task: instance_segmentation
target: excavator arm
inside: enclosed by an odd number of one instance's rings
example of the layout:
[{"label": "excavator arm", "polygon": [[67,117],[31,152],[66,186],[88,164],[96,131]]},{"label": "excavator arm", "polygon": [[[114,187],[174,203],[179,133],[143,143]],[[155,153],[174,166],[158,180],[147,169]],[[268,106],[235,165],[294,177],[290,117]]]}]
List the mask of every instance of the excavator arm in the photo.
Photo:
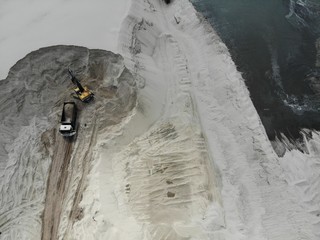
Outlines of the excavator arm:
[{"label": "excavator arm", "polygon": [[87,88],[89,87],[84,86],[84,87],[80,84],[79,80],[75,77],[71,69],[69,67],[68,72],[71,78],[71,81],[78,87],[74,89],[74,90],[77,95],[77,98],[84,102],[88,102],[92,100],[94,96],[94,94]]},{"label": "excavator arm", "polygon": [[75,77],[71,69],[69,67],[68,72],[71,78],[71,80],[79,89],[79,90],[81,93],[85,91],[84,89],[77,78]]}]

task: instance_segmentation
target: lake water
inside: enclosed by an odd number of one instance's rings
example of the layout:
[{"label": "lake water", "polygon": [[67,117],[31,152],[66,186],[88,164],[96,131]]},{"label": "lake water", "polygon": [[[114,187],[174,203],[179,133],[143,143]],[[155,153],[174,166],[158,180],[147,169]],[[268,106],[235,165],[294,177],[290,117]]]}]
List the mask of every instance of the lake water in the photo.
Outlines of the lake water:
[{"label": "lake water", "polygon": [[270,140],[274,140],[276,136],[281,138],[280,133],[284,134],[290,139],[296,140],[301,138],[300,130],[305,128],[320,130],[320,0],[191,0],[196,9],[204,15],[213,26],[229,49],[232,57],[243,77],[248,88],[253,102],[259,114]]}]

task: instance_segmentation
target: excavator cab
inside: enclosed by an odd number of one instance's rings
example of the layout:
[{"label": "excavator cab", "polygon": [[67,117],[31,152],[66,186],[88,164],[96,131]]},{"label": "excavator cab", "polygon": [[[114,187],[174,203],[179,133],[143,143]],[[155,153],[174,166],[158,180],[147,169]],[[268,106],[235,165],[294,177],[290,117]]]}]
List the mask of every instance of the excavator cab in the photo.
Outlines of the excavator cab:
[{"label": "excavator cab", "polygon": [[71,70],[72,69],[68,69],[68,72],[71,78],[71,81],[77,86],[74,90],[74,91],[76,94],[76,96],[75,97],[79,99],[83,102],[89,102],[94,98],[94,94],[89,90],[87,86],[82,86],[77,78],[76,78]]}]

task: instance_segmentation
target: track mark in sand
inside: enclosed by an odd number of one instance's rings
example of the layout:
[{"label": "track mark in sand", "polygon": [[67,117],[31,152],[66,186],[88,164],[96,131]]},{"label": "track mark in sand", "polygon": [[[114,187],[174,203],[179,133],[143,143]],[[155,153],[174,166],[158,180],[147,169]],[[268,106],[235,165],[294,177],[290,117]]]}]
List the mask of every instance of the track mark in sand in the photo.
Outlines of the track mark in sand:
[{"label": "track mark in sand", "polygon": [[[191,83],[188,60],[178,42],[173,35],[159,32],[155,23],[140,20],[133,28],[131,45],[133,49],[139,49],[139,51],[130,51],[134,55],[144,54],[151,57],[157,68],[163,73],[162,77],[166,84],[165,105],[162,116],[147,132],[136,139],[112,159],[117,185],[116,191],[120,211],[128,211],[138,222],[142,223],[146,231],[154,239],[188,239],[193,236],[205,240],[205,234],[201,225],[208,206],[214,202],[219,202],[220,196],[216,186],[215,178],[210,161],[205,140],[201,132],[201,128],[191,93]],[[198,230],[188,233],[182,234],[175,226],[181,223],[186,228],[190,227]],[[147,63],[139,62],[139,66],[148,70]],[[154,46],[148,48],[152,39],[154,40]],[[193,225],[194,219],[200,219],[197,223]],[[134,61],[138,61],[139,57],[133,57]],[[218,230],[222,226],[215,226]]]},{"label": "track mark in sand", "polygon": [[[78,232],[75,222],[88,226],[79,220],[82,214],[87,214],[89,208],[82,209],[78,206],[82,199],[83,192],[89,183],[87,177],[93,164],[92,149],[96,145],[97,130],[92,136],[96,117],[97,129],[102,132],[110,126],[120,123],[131,111],[136,105],[136,84],[131,72],[124,65],[124,58],[120,55],[107,51],[74,46],[53,46],[40,49],[30,53],[24,58],[20,60],[11,68],[7,78],[1,81],[0,86],[1,97],[0,152],[0,217],[1,239],[59,239],[64,239],[64,235],[71,239],[78,239],[72,235]],[[67,67],[74,69],[84,83],[95,91],[96,97],[94,104],[78,105],[79,110],[85,106],[86,111],[80,111],[79,121],[83,123],[76,142],[67,142],[54,130],[59,120],[60,108],[63,101],[70,99],[70,89],[72,85],[66,74]],[[65,230],[71,226],[71,233]],[[93,116],[95,112],[99,112],[97,116]]]},{"label": "track mark in sand", "polygon": [[96,122],[94,122],[93,127],[92,133],[88,136],[89,140],[87,145],[86,143],[85,146],[80,148],[84,152],[83,157],[80,157],[82,163],[81,174],[80,173],[81,178],[77,184],[77,188],[75,192],[71,209],[69,216],[69,219],[67,229],[64,235],[66,239],[67,237],[70,232],[72,227],[75,222],[81,220],[83,216],[83,209],[79,207],[80,202],[81,202],[86,185],[86,178],[88,175],[90,170],[90,166],[92,158],[92,147],[96,144],[97,130]]},{"label": "track mark in sand", "polygon": [[[95,121],[89,131],[78,132],[77,139],[73,138],[74,139],[63,138],[59,133],[55,133],[57,141],[52,143],[54,147],[54,151],[52,159],[52,164],[49,173],[45,206],[43,217],[42,232],[42,240],[53,239],[57,239],[63,235],[63,239],[67,238],[74,223],[82,218],[83,214],[83,209],[79,208],[79,203],[81,202],[83,192],[86,186],[86,177],[89,173],[92,156],[92,147],[95,143],[97,132],[96,122]],[[71,208],[67,213],[70,217],[67,221],[67,227],[66,231],[61,232],[63,217],[66,213],[68,203],[67,199],[71,199],[72,203]],[[74,177],[81,168],[79,178],[74,179]],[[71,191],[73,185],[77,186],[75,192]],[[87,133],[91,131],[91,135]]]},{"label": "track mark in sand", "polygon": [[127,208],[137,221],[145,224],[147,231],[153,233],[153,239],[187,239],[177,233],[173,226],[178,222],[191,222],[190,216],[201,219],[209,203],[216,200],[213,177],[208,170],[208,156],[205,147],[205,142],[196,126],[185,125],[179,119],[175,118],[166,123],[158,124],[148,133],[136,140],[131,144],[113,160],[113,167],[118,184],[117,189],[119,205],[124,212]]},{"label": "track mark in sand", "polygon": [[68,177],[68,167],[71,159],[73,147],[73,141],[69,139],[65,139],[56,132],[55,135],[56,135],[55,150],[53,153],[52,163],[50,168],[47,186],[46,198],[44,212],[42,218],[43,223],[42,226],[42,235],[41,239],[45,240],[50,239],[58,239],[58,234],[59,226],[61,215],[62,207],[64,200],[67,179]]}]

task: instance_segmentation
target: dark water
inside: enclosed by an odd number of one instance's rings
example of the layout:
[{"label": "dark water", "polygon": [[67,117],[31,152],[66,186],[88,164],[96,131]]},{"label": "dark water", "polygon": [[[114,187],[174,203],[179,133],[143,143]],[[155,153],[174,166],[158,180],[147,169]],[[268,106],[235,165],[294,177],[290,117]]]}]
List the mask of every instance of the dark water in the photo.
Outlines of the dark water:
[{"label": "dark water", "polygon": [[[229,49],[233,59],[244,78],[251,95],[252,100],[259,114],[270,140],[272,140],[282,132],[290,139],[298,140],[301,136],[299,131],[304,128],[320,130],[320,59],[316,57],[320,50],[320,0],[215,0],[191,0],[197,10],[206,17],[216,30]],[[318,40],[319,47],[315,46]]]}]

